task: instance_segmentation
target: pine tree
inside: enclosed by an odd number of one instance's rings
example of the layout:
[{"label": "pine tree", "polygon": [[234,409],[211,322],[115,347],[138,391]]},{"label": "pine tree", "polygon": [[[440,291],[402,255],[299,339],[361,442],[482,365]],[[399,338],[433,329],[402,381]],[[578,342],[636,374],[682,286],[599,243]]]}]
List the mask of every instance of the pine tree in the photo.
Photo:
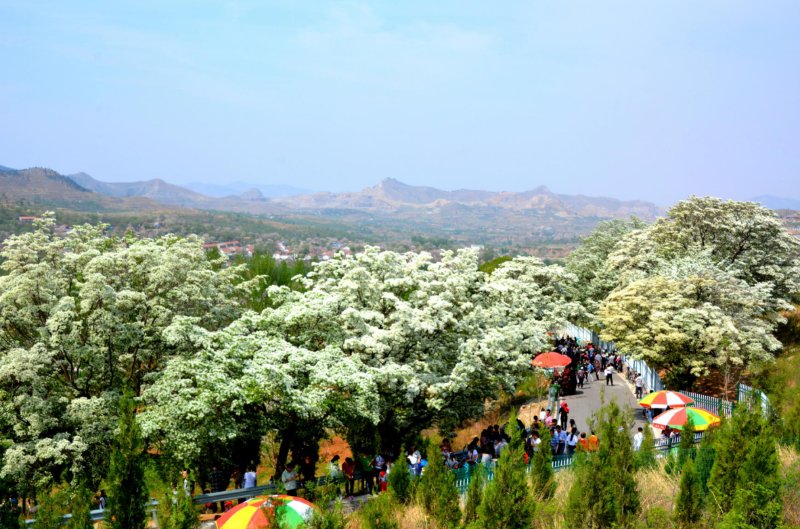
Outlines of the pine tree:
[{"label": "pine tree", "polygon": [[554,472],[552,465],[551,438],[549,429],[545,427],[541,429],[539,449],[534,452],[531,463],[531,478],[535,495],[542,499],[551,499],[555,493],[556,487]]},{"label": "pine tree", "polygon": [[94,529],[94,525],[91,519],[91,503],[92,493],[84,483],[81,483],[72,490],[72,498],[70,506],[71,513],[71,517],[67,525],[67,529]]},{"label": "pine tree", "polygon": [[691,417],[687,415],[687,421],[682,430],[678,447],[677,462],[675,470],[676,474],[681,472],[687,460],[694,458],[694,425]]},{"label": "pine tree", "polygon": [[486,484],[486,478],[485,471],[482,465],[475,465],[471,467],[472,471],[471,479],[467,490],[464,514],[462,525],[466,527],[478,520],[478,509],[482,501],[483,497],[484,488]]},{"label": "pine tree", "polygon": [[455,475],[446,468],[438,448],[431,442],[428,447],[428,464],[417,488],[420,501],[426,511],[437,523],[441,529],[456,527],[461,518],[461,514],[459,506],[459,494],[455,484]]},{"label": "pine tree", "polygon": [[37,506],[35,522],[32,524],[32,529],[61,529],[62,513],[62,498],[60,494],[42,490],[37,496]]},{"label": "pine tree", "polygon": [[591,459],[596,456],[585,451],[579,451],[574,455],[572,466],[568,471],[573,473],[572,483],[568,492],[566,505],[564,514],[567,527],[582,527],[587,526],[591,528],[596,527],[593,523],[594,514],[593,508],[602,507],[595,504],[595,495],[592,490],[596,487],[599,492],[600,484],[593,479],[594,466]]},{"label": "pine tree", "polygon": [[762,421],[760,433],[747,441],[747,452],[745,460],[741,465],[737,477],[737,484],[731,509],[723,520],[722,529],[768,529],[779,527],[783,516],[783,504],[781,494],[781,483],[776,445],[772,430]]},{"label": "pine tree", "polygon": [[621,526],[628,522],[640,509],[638,490],[633,474],[634,470],[634,458],[629,432],[631,425],[630,417],[624,414],[614,400],[599,409],[593,416],[594,429],[600,433],[599,451],[588,453],[579,452],[573,464],[575,475],[572,486],[569,492],[565,516],[569,526],[580,526],[599,529]]},{"label": "pine tree", "polygon": [[180,491],[178,494],[177,503],[174,507],[170,521],[169,529],[195,529],[198,525],[198,513],[191,497]]},{"label": "pine tree", "polygon": [[650,469],[655,467],[657,462],[656,457],[656,452],[652,428],[648,425],[643,428],[643,432],[644,434],[642,444],[636,454],[636,469]]},{"label": "pine tree", "polygon": [[109,473],[106,479],[108,483],[108,506],[106,514],[112,529],[143,529],[147,519],[146,507],[147,493],[144,478],[144,447],[139,426],[136,420],[135,402],[130,393],[126,392],[120,400],[120,408],[119,431],[111,453]]},{"label": "pine tree", "polygon": [[748,443],[758,432],[758,418],[742,406],[737,408],[732,419],[723,421],[714,434],[713,444],[715,457],[708,483],[708,488],[715,503],[720,511],[727,512],[731,509],[738,482],[738,471],[746,456]]},{"label": "pine tree", "polygon": [[485,489],[482,502],[478,510],[478,524],[485,529],[529,529],[533,519],[535,508],[532,492],[529,488],[523,456],[523,450],[520,433],[516,426],[516,417],[511,416],[508,427],[511,431],[511,442],[503,449],[492,480]]},{"label": "pine tree", "polygon": [[703,498],[702,485],[696,469],[694,462],[691,458],[687,458],[683,466],[680,484],[680,490],[675,505],[675,518],[680,528],[685,528],[690,527],[700,519],[702,513],[703,503]]},{"label": "pine tree", "polygon": [[716,455],[714,444],[714,437],[717,429],[711,429],[704,432],[702,443],[697,451],[695,459],[695,469],[701,484],[703,495],[706,496],[709,492],[708,484]]},{"label": "pine tree", "polygon": [[401,504],[407,504],[410,498],[411,484],[411,476],[407,465],[401,457],[393,466],[388,476],[388,489],[390,493],[394,495]]}]

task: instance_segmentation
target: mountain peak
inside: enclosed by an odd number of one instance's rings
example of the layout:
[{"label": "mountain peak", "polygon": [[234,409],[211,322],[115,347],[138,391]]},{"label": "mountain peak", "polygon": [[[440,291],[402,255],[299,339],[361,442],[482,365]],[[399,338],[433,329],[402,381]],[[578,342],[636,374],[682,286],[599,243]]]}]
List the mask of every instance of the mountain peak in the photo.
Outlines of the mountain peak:
[{"label": "mountain peak", "polygon": [[249,201],[262,201],[266,199],[264,195],[257,187],[253,187],[249,189],[238,195],[238,198]]}]

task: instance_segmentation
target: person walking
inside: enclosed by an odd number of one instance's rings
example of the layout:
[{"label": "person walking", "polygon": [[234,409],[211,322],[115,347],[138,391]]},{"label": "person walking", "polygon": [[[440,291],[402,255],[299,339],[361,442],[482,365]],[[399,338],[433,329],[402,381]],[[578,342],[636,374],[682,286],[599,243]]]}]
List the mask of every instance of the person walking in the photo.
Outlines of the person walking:
[{"label": "person walking", "polygon": [[560,423],[562,431],[567,431],[568,418],[570,410],[566,402],[562,400],[559,411],[559,415]]},{"label": "person walking", "polygon": [[611,365],[608,365],[605,370],[606,382],[607,387],[609,385],[614,386],[612,377],[613,369]]},{"label": "person walking", "polygon": [[643,379],[642,374],[637,372],[635,378],[635,394],[637,399],[643,398]]}]

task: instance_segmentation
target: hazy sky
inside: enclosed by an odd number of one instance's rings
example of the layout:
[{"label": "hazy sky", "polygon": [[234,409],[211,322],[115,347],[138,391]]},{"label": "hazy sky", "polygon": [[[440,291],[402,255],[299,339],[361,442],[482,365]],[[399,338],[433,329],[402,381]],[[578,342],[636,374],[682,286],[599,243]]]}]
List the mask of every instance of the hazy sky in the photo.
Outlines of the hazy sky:
[{"label": "hazy sky", "polygon": [[746,198],[765,193],[800,198],[800,0],[530,0],[526,1],[402,0],[379,2],[252,1],[95,1],[0,0],[0,164],[13,167],[46,166],[65,173],[85,171],[100,179],[113,181],[161,177],[174,182],[239,180],[288,184],[321,190],[356,190],[387,177],[438,187],[522,190],[545,184],[557,192],[649,199],[666,204],[691,193]]}]

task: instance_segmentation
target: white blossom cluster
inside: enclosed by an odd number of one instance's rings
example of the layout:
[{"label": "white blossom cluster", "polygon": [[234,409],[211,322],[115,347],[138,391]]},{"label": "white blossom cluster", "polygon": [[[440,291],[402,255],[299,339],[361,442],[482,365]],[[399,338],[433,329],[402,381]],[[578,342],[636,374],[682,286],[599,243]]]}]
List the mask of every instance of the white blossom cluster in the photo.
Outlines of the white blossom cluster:
[{"label": "white blossom cluster", "polygon": [[[782,320],[781,311],[791,308],[800,291],[800,241],[790,235],[773,212],[754,203],[724,201],[719,199],[691,197],[673,207],[665,218],[648,227],[616,224],[603,226],[587,245],[571,257],[567,267],[590,281],[578,284],[584,298],[594,299],[586,305],[597,317],[593,320],[605,339],[614,341],[620,350],[646,360],[650,365],[678,374],[705,375],[713,368],[718,369],[728,378],[755,364],[772,360],[780,344],[773,335],[776,325]],[[594,254],[596,269],[588,268]]]}]

